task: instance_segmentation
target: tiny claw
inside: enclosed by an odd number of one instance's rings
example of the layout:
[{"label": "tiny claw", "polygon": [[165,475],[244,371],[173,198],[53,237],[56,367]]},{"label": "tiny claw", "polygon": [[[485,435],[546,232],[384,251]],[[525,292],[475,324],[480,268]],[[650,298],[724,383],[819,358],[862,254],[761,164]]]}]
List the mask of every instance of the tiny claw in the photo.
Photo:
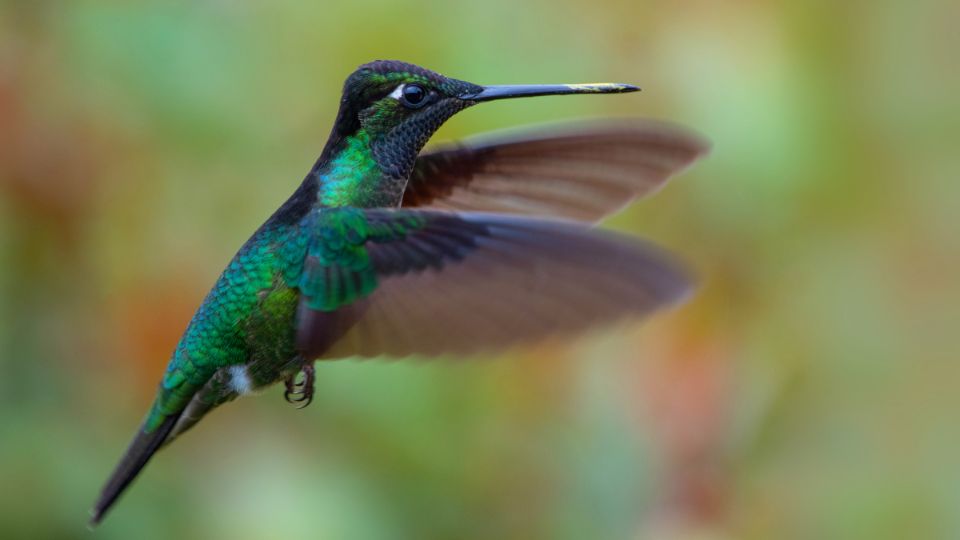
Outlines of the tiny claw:
[{"label": "tiny claw", "polygon": [[306,395],[303,399],[297,400],[298,403],[294,406],[298,410],[303,409],[311,404],[313,399],[312,395]]},{"label": "tiny claw", "polygon": [[[299,373],[288,378],[284,381],[285,385],[284,399],[289,403],[294,405],[298,409],[302,409],[311,404],[313,399],[315,375],[313,363],[303,365]],[[298,382],[297,379],[301,372],[304,378]]]},{"label": "tiny claw", "polygon": [[290,377],[284,381],[285,386],[284,397],[285,401],[292,404],[294,401],[292,397],[297,394],[296,387],[294,383],[294,378]]}]

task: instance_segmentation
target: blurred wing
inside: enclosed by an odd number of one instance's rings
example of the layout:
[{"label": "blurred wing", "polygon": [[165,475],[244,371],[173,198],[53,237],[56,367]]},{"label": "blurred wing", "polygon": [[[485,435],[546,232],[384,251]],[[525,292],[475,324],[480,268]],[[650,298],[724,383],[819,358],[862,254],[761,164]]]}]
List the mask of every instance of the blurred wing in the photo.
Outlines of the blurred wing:
[{"label": "blurred wing", "polygon": [[708,150],[708,144],[702,138],[680,127],[650,120],[629,120],[582,123],[542,129],[522,134],[489,136],[454,145],[428,150],[419,156],[402,201],[402,207],[431,207],[450,210],[496,212],[559,217],[594,222],[617,211],[630,202],[660,188],[668,178],[682,171]]},{"label": "blurred wing", "polygon": [[681,266],[657,247],[630,237],[594,230],[577,223],[498,215],[427,211],[342,209],[319,211],[352,213],[354,222],[346,228],[362,251],[345,256],[334,251],[345,249],[322,239],[330,220],[323,218],[308,251],[299,280],[301,305],[298,322],[298,344],[307,357],[324,358],[467,354],[500,349],[515,344],[575,332],[630,316],[639,317],[684,297],[690,284]]}]

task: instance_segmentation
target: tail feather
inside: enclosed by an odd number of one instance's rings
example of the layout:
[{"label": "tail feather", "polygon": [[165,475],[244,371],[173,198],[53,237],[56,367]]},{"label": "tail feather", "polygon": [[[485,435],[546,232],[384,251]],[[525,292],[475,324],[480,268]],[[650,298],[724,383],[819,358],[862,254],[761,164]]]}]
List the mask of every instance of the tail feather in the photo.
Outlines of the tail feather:
[{"label": "tail feather", "polygon": [[98,499],[91,512],[92,516],[89,524],[94,526],[100,523],[106,513],[164,442],[178,421],[180,414],[175,414],[167,417],[160,426],[148,433],[141,428],[131,443],[102,490]]}]

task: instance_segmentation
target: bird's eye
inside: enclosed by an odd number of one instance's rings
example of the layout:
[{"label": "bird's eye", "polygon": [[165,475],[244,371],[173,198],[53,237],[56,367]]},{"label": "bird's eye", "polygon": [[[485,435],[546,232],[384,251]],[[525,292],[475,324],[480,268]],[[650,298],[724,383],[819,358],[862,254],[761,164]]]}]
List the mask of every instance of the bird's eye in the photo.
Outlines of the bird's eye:
[{"label": "bird's eye", "polygon": [[423,87],[415,84],[408,84],[403,87],[401,94],[401,102],[406,106],[410,108],[418,108],[426,104],[427,92]]}]

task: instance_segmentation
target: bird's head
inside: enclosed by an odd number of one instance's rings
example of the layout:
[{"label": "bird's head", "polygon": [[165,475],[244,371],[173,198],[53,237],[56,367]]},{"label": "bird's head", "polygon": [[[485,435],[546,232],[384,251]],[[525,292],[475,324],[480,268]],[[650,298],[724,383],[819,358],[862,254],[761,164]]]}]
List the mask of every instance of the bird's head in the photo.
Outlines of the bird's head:
[{"label": "bird's head", "polygon": [[[387,176],[404,177],[408,175],[420,150],[430,137],[446,120],[465,108],[481,102],[508,98],[568,94],[620,93],[640,90],[632,85],[608,83],[583,84],[495,86],[483,86],[447,77],[415,65],[398,61],[381,60],[362,65],[348,77],[344,85],[340,108],[331,139],[331,145],[360,133],[369,138],[371,152],[382,170]],[[325,153],[336,152],[335,148],[329,147]]]}]

